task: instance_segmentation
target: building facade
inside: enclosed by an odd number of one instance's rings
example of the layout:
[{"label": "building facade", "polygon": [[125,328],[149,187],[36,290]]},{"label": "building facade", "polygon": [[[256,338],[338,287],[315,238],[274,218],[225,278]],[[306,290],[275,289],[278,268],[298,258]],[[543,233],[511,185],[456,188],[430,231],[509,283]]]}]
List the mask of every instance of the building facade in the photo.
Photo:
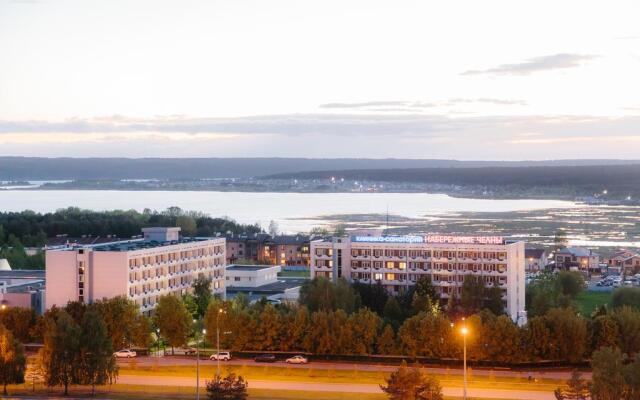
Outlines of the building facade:
[{"label": "building facade", "polygon": [[126,241],[120,241],[91,246],[60,248],[46,251],[46,277],[48,289],[46,296],[46,305],[47,309],[55,305],[64,306],[70,301],[78,301],[88,303],[105,298],[125,296],[134,301],[143,313],[148,314],[152,311],[160,296],[168,294],[182,295],[192,291],[191,285],[194,280],[201,276],[212,279],[212,293],[225,297],[225,238],[179,238],[179,228],[143,228],[144,238]]},{"label": "building facade", "polygon": [[531,248],[529,249],[525,249],[525,270],[528,272],[536,272],[544,270],[546,268],[548,260],[548,253],[546,249]]},{"label": "building facade", "polygon": [[399,293],[413,285],[423,276],[429,277],[432,283],[437,289],[442,299],[447,299],[452,295],[460,298],[462,284],[466,275],[470,275],[482,281],[488,286],[496,284],[502,289],[504,309],[514,321],[526,318],[525,307],[525,279],[524,242],[507,242],[498,237],[467,237],[432,235],[425,236],[353,236],[311,241],[311,277],[325,277],[334,281],[341,276],[349,281],[370,284],[380,283],[391,293]]},{"label": "building facade", "polygon": [[228,265],[225,272],[226,287],[258,287],[277,282],[278,278],[278,274],[281,270],[281,266],[261,265]]},{"label": "building facade", "polygon": [[623,250],[616,253],[608,259],[606,261],[609,268],[614,268],[620,270],[620,272],[626,276],[634,275],[640,273],[640,253],[633,251],[627,250]]},{"label": "building facade", "polygon": [[600,256],[591,249],[573,247],[557,250],[554,256],[555,265],[556,269],[578,271],[586,273],[595,272],[599,272],[600,268]]},{"label": "building facade", "polygon": [[227,264],[233,264],[239,262],[248,261],[260,264],[271,265],[306,267],[310,266],[310,241],[309,236],[301,235],[281,235],[272,237],[271,235],[259,233],[248,235],[237,235],[231,234],[226,236],[226,244]]}]

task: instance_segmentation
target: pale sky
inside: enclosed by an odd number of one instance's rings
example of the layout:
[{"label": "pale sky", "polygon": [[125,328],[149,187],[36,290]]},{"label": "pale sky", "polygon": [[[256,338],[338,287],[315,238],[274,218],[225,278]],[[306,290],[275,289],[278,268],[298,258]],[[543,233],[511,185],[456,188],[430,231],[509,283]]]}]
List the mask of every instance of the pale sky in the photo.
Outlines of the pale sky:
[{"label": "pale sky", "polygon": [[640,159],[640,3],[636,1],[470,1],[278,0],[126,1],[0,0],[0,155],[48,156],[205,157],[298,157],[451,158],[469,160],[604,158]]}]

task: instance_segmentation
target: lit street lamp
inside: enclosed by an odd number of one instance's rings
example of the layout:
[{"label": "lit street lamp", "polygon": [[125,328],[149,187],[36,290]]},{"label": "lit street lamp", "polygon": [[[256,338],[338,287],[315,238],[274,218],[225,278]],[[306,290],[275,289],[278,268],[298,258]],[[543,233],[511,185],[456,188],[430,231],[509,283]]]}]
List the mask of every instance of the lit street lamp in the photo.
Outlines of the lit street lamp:
[{"label": "lit street lamp", "polygon": [[467,326],[463,326],[461,330],[461,333],[463,337],[463,380],[464,384],[463,389],[463,400],[467,400],[467,371],[466,352],[467,354],[466,347],[466,340],[468,332]]}]

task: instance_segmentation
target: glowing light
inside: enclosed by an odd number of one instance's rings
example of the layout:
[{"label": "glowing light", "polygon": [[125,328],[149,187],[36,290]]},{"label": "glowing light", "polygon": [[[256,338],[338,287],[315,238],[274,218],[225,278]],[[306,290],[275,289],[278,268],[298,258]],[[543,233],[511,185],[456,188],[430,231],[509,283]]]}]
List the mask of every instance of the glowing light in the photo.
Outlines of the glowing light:
[{"label": "glowing light", "polygon": [[465,336],[468,334],[468,329],[465,327],[464,326],[461,330],[462,335]]}]

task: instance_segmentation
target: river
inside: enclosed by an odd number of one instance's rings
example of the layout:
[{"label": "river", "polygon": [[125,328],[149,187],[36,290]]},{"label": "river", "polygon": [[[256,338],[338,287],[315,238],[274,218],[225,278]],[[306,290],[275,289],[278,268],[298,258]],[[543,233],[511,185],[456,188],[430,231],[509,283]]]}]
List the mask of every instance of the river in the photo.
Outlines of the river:
[{"label": "river", "polygon": [[38,212],[49,212],[72,206],[94,210],[134,209],[140,211],[144,209],[163,210],[171,206],[177,206],[185,210],[201,211],[213,216],[227,216],[241,223],[257,223],[266,229],[272,219],[277,222],[281,231],[290,233],[307,231],[312,227],[329,223],[322,216],[354,214],[384,214],[388,212],[393,215],[410,218],[422,218],[426,215],[452,215],[463,212],[511,212],[515,211],[575,208],[576,204],[572,202],[551,200],[499,200],[456,198],[441,194],[411,193],[280,193],[234,192],[177,191],[41,190],[15,190],[0,190],[0,211],[13,211],[32,210]]}]

